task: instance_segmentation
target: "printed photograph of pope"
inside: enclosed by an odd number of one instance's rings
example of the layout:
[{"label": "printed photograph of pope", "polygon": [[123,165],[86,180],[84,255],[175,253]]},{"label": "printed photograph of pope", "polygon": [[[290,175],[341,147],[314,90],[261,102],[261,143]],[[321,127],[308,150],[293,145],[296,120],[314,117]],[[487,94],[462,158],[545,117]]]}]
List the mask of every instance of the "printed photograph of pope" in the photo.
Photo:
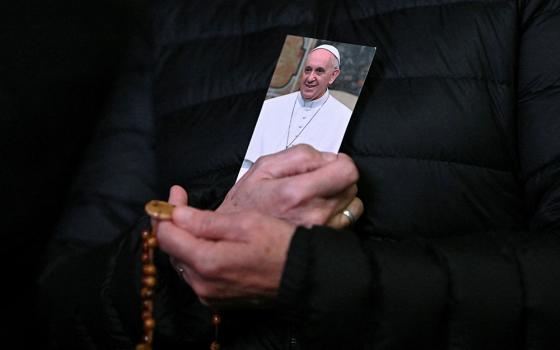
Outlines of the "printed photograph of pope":
[{"label": "printed photograph of pope", "polygon": [[329,88],[340,74],[340,67],[341,57],[338,49],[331,45],[320,45],[313,49],[308,55],[300,78],[299,91],[266,100],[263,105],[237,180],[244,175],[259,157],[286,149],[298,144],[308,144],[321,151],[338,152],[344,134],[352,113],[348,107],[339,101],[330,93]]}]

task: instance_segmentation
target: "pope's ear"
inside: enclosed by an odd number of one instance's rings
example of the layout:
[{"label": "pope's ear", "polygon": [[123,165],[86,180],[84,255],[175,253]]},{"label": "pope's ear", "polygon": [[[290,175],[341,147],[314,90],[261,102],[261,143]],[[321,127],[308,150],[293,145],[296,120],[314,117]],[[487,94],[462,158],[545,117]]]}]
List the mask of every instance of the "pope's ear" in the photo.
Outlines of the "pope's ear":
[{"label": "pope's ear", "polygon": [[337,68],[333,71],[331,78],[329,82],[329,85],[334,83],[335,79],[336,80],[340,73],[340,70],[341,69]]}]

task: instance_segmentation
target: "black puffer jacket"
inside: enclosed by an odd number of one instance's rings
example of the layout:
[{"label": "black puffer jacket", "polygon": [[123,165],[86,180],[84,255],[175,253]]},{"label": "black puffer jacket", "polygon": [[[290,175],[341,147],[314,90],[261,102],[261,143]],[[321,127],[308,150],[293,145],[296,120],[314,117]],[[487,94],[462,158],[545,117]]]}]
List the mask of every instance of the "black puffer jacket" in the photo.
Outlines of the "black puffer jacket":
[{"label": "black puffer jacket", "polygon": [[[51,310],[53,345],[77,348],[129,348],[140,337],[138,232],[143,203],[152,198],[166,198],[169,186],[179,183],[190,191],[190,203],[201,208],[215,208],[235,180],[286,33],[375,46],[378,51],[341,149],[354,159],[360,171],[359,196],[365,201],[365,213],[352,232],[339,232],[321,227],[298,229],[292,241],[276,309],[225,314],[222,337],[225,349],[289,349],[293,337],[302,348],[371,349],[555,349],[560,343],[560,1],[354,0],[331,2],[244,1],[196,2],[166,1],[155,7],[133,47],[128,68],[117,85],[112,104],[77,180],[74,199],[60,224],[53,256],[40,281],[46,308]],[[209,314],[160,256],[156,343],[162,348],[207,348],[210,335]]]}]

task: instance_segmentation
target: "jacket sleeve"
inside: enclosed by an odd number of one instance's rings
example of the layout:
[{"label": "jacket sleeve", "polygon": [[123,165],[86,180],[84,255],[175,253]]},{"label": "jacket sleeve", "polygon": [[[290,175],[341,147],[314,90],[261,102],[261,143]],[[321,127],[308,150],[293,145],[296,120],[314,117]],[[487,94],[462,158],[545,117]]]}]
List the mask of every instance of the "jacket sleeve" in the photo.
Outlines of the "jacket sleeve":
[{"label": "jacket sleeve", "polygon": [[[121,246],[133,246],[132,238],[122,234],[130,230],[143,212],[143,206],[148,199],[154,198],[154,175],[152,93],[151,83],[152,57],[149,23],[143,18],[132,38],[122,72],[116,80],[103,117],[97,126],[92,143],[87,150],[78,173],[74,179],[65,210],[55,228],[54,235],[43,258],[44,264],[37,281],[40,317],[44,318],[53,348],[91,348],[95,344],[101,348],[115,348],[114,344],[96,344],[99,339],[105,339],[97,332],[107,326],[100,321],[103,310],[111,311],[98,298],[99,292],[106,277],[105,272],[111,270],[111,254],[126,252]],[[114,334],[114,338],[121,339],[120,346],[127,344],[122,327],[117,325],[118,317],[113,313],[112,320],[121,334]]]},{"label": "jacket sleeve", "polygon": [[138,14],[136,30],[130,41],[128,51],[105,107],[106,111],[96,126],[91,143],[86,151],[77,174],[74,178],[65,211],[56,227],[55,238],[60,240],[85,242],[95,244],[107,243],[115,238],[134,223],[147,200],[154,198],[154,159],[153,144],[152,81],[153,58],[150,21]]},{"label": "jacket sleeve", "polygon": [[292,241],[279,295],[279,303],[291,311],[291,315],[301,326],[300,340],[305,344],[329,348],[363,348],[363,344],[374,343],[377,349],[448,348],[473,349],[552,349],[560,344],[560,91],[560,45],[555,38],[560,37],[560,2],[527,1],[519,4],[522,12],[520,28],[518,87],[518,138],[521,175],[525,192],[529,229],[517,232],[479,232],[458,236],[450,232],[447,238],[392,241],[331,230],[327,228],[299,229]]},{"label": "jacket sleeve", "polygon": [[[66,243],[53,252],[65,257],[53,261],[40,278],[38,299],[41,313],[45,320],[48,339],[48,348],[59,349],[132,349],[136,344],[141,343],[143,326],[141,319],[142,301],[140,295],[142,270],[141,257],[142,247],[141,232],[150,226],[149,217],[143,216],[126,232],[110,243],[87,247]],[[197,297],[192,290],[178,275],[170,265],[168,256],[157,250],[154,258],[157,266],[157,282],[154,292],[154,317],[157,323],[154,338],[155,348],[206,348],[211,341],[212,332],[210,309],[199,302]]]}]

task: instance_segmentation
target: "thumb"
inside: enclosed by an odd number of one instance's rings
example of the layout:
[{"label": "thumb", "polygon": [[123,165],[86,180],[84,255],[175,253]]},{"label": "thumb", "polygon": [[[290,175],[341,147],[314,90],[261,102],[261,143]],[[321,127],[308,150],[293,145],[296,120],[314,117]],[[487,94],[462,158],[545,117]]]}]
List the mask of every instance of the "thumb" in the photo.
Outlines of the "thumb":
[{"label": "thumb", "polygon": [[170,191],[169,198],[168,202],[173,205],[177,206],[182,205],[180,206],[184,206],[188,205],[188,195],[185,189],[179,185],[175,185],[170,188]]}]

